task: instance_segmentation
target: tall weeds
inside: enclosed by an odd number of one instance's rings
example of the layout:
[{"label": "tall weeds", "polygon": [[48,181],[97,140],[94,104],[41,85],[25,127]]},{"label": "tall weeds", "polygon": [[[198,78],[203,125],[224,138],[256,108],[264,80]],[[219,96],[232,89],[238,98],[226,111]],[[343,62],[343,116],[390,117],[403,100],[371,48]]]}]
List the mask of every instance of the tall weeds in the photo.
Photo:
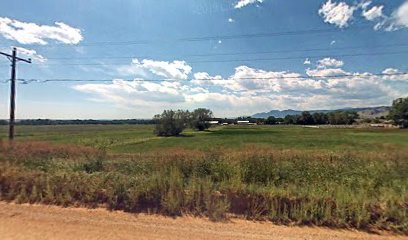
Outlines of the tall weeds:
[{"label": "tall weeds", "polygon": [[172,151],[123,156],[119,155],[109,156],[105,151],[79,147],[41,143],[18,143],[19,149],[4,145],[0,147],[0,198],[9,201],[52,204],[65,206],[78,205],[90,207],[103,206],[108,208],[133,212],[151,212],[169,215],[181,215],[185,213],[206,216],[213,220],[225,219],[230,214],[258,220],[268,220],[280,223],[312,224],[335,227],[352,227],[362,229],[385,229],[408,234],[408,153],[403,151],[375,152],[339,152],[317,151],[275,150],[254,147],[239,150],[220,149],[208,152],[189,151],[181,149]]}]

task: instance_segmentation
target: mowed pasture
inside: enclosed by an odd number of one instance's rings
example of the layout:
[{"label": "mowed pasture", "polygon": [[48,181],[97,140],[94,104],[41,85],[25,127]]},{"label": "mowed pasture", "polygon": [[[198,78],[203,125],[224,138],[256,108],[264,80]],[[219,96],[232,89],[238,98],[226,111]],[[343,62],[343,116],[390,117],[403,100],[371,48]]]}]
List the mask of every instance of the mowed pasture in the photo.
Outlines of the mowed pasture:
[{"label": "mowed pasture", "polygon": [[17,140],[14,145],[9,145],[6,139],[7,127],[1,127],[0,164],[0,199],[9,201],[51,204],[66,206],[104,207],[114,210],[123,210],[136,213],[140,212],[157,213],[174,216],[189,214],[208,217],[213,220],[222,220],[234,216],[257,220],[264,220],[285,224],[313,225],[371,230],[388,230],[408,235],[408,131],[397,129],[327,129],[303,128],[299,126],[231,126],[215,127],[205,132],[185,131],[183,136],[164,138],[153,136],[153,126],[141,125],[75,125],[69,126],[17,126]]}]

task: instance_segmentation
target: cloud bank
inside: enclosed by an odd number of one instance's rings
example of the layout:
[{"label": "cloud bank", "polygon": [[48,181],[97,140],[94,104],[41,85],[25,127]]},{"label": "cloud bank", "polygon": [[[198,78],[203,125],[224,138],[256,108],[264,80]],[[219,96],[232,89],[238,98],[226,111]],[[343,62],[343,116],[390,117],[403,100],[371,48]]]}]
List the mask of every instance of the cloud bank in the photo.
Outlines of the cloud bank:
[{"label": "cloud bank", "polygon": [[[179,109],[190,109],[200,107],[207,107],[213,109],[218,116],[235,116],[273,109],[285,109],[289,108],[306,109],[369,106],[388,104],[395,98],[402,96],[408,92],[408,74],[388,76],[382,76],[367,72],[350,72],[343,69],[344,62],[338,59],[326,58],[309,64],[304,73],[285,71],[271,71],[249,67],[244,65],[236,67],[230,76],[224,77],[219,74],[213,75],[207,72],[190,73],[192,68],[183,60],[173,68],[180,72],[172,76],[180,75],[181,70],[187,67],[188,71],[179,76],[180,80],[155,82],[140,81],[144,78],[137,78],[133,81],[115,80],[107,84],[78,84],[73,88],[87,95],[88,100],[112,104],[118,107],[132,109],[141,117],[150,117],[154,114],[168,108]],[[150,60],[150,64],[143,64],[147,61],[142,60],[137,64],[142,65],[145,70],[159,77],[164,76],[164,72],[170,76],[169,71],[157,71],[157,65],[162,65],[168,67],[175,62],[166,62]],[[399,69],[388,68],[382,71],[386,74],[402,73]]]}]

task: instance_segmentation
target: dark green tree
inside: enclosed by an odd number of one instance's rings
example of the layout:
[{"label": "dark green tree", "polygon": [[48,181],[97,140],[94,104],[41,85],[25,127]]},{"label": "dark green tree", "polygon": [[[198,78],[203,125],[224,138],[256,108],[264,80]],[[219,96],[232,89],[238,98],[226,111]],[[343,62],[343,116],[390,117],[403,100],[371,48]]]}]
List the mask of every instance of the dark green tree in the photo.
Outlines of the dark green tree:
[{"label": "dark green tree", "polygon": [[284,122],[286,124],[299,124],[300,115],[287,115],[286,117],[285,115]]},{"label": "dark green tree", "polygon": [[316,112],[314,114],[313,112],[313,117],[315,124],[327,124],[328,122],[328,115],[326,113]]},{"label": "dark green tree", "polygon": [[269,125],[273,125],[277,124],[277,120],[274,116],[270,116],[265,120],[265,124]]},{"label": "dark green tree", "polygon": [[389,118],[393,120],[395,123],[395,124],[399,125],[404,128],[408,128],[408,97],[406,98],[399,98],[393,101],[393,103],[389,114]]},{"label": "dark green tree", "polygon": [[192,128],[197,130],[199,131],[203,131],[209,128],[212,125],[208,122],[213,118],[213,114],[211,110],[209,109],[201,108],[197,108],[199,109],[195,109],[190,115],[190,123]]},{"label": "dark green tree", "polygon": [[311,125],[315,124],[314,121],[313,116],[309,113],[311,112],[305,111],[300,115],[299,122],[299,124],[307,125]]}]

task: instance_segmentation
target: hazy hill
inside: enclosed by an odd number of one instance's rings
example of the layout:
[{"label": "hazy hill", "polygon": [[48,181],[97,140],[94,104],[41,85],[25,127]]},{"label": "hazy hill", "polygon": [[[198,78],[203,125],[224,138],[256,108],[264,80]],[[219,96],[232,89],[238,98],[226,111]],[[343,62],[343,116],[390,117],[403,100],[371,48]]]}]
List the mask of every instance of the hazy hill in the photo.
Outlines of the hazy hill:
[{"label": "hazy hill", "polygon": [[[347,108],[331,110],[307,110],[311,113],[321,112],[325,113],[337,111],[350,111],[357,112],[361,118],[372,118],[384,116],[388,115],[390,108],[391,107],[385,106],[381,106],[377,107],[357,108]],[[290,109],[286,110],[272,110],[268,112],[258,113],[254,114],[253,117],[258,118],[268,118],[269,116],[280,117],[282,118],[288,115],[295,115],[300,114],[305,110],[295,110]]]}]

